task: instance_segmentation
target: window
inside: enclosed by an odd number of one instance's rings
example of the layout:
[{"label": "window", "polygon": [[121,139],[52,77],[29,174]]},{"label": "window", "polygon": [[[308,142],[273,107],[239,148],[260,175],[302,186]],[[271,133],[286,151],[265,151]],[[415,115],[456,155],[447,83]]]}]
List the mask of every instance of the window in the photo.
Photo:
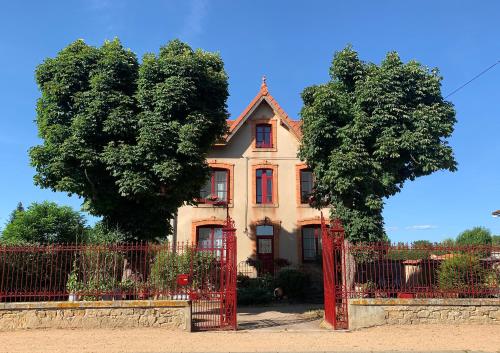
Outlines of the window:
[{"label": "window", "polygon": [[214,225],[215,226],[202,226],[197,228],[197,245],[198,249],[202,249],[211,251],[215,251],[219,254],[222,247],[222,227]]},{"label": "window", "polygon": [[272,125],[270,124],[259,124],[257,125],[256,126],[256,147],[259,148],[272,148],[273,146],[272,135]]},{"label": "window", "polygon": [[273,173],[272,169],[256,169],[256,204],[269,204],[273,203]]},{"label": "window", "polygon": [[257,237],[262,236],[273,236],[274,234],[273,226],[271,225],[259,225],[257,226],[256,227],[256,233]]},{"label": "window", "polygon": [[319,225],[314,225],[312,226],[306,226],[302,227],[302,256],[304,262],[315,261],[321,253],[322,246],[321,243],[321,233]]},{"label": "window", "polygon": [[306,204],[309,203],[309,199],[313,189],[313,175],[312,171],[305,169],[301,170],[300,171],[300,199],[302,204]]},{"label": "window", "polygon": [[200,193],[200,198],[203,200],[223,201],[227,202],[229,198],[228,197],[228,190],[229,174],[228,170],[222,169],[212,169],[209,178]]}]

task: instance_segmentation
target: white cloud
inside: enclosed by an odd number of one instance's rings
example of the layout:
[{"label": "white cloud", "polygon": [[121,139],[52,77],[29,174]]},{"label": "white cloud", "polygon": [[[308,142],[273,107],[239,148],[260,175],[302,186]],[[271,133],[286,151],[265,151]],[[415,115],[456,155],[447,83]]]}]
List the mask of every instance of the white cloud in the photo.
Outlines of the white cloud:
[{"label": "white cloud", "polygon": [[437,227],[436,225],[423,224],[425,225],[414,225],[405,227],[406,230],[426,230],[438,228]]},{"label": "white cloud", "polygon": [[389,231],[398,231],[399,229],[399,227],[395,226],[390,226],[386,227],[386,230]]},{"label": "white cloud", "polygon": [[203,29],[203,21],[207,14],[208,10],[208,0],[192,0],[190,4],[190,10],[188,15],[186,19],[182,30],[180,35],[182,39],[187,40],[192,39],[201,33]]}]

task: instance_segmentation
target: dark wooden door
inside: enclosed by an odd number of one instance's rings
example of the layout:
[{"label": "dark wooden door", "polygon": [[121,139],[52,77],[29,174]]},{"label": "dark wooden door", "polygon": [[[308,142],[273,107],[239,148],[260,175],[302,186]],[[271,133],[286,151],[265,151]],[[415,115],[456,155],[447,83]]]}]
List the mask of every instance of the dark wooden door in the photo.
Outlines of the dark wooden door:
[{"label": "dark wooden door", "polygon": [[259,236],[257,239],[257,257],[261,264],[260,273],[274,273],[274,245],[273,236]]}]

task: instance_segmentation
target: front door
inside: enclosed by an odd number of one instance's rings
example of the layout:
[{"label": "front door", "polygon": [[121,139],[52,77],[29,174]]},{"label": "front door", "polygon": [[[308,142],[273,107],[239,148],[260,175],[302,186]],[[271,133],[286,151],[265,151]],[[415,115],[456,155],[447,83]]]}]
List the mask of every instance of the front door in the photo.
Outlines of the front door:
[{"label": "front door", "polygon": [[273,237],[258,237],[258,244],[257,248],[258,258],[261,265],[261,269],[260,269],[262,273],[274,273],[274,254]]},{"label": "front door", "polygon": [[257,238],[257,257],[260,263],[259,273],[274,273],[274,226],[263,225],[261,226],[257,226],[256,232]]}]

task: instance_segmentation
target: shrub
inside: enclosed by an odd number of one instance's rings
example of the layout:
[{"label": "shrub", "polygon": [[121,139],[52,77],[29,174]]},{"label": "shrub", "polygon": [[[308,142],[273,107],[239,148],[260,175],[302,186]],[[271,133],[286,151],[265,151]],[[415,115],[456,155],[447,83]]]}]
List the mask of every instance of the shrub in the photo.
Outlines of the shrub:
[{"label": "shrub", "polygon": [[457,237],[456,242],[457,245],[489,245],[492,243],[492,239],[491,232],[487,229],[483,227],[474,227],[474,228],[467,230],[463,232]]},{"label": "shrub", "polygon": [[284,269],[279,272],[276,281],[276,286],[282,288],[285,295],[290,299],[303,299],[304,297],[306,288],[309,286],[310,282],[309,276],[302,272],[297,270],[291,269]]},{"label": "shrub", "polygon": [[481,263],[477,257],[463,254],[458,254],[443,261],[438,270],[438,283],[441,290],[453,292],[466,293],[475,289],[479,289],[483,287],[487,272],[481,267]]},{"label": "shrub", "polygon": [[250,286],[252,287],[237,288],[237,301],[238,305],[249,305],[266,304],[270,303],[273,299],[273,292],[265,288],[256,287]]},{"label": "shrub", "polygon": [[206,251],[198,251],[194,247],[186,249],[183,253],[173,253],[162,246],[151,267],[149,279],[150,284],[153,289],[163,292],[168,291],[175,291],[177,288],[177,276],[180,274],[191,274],[191,288],[196,289],[210,280],[210,276],[212,272],[217,270],[218,262],[214,253]]}]

